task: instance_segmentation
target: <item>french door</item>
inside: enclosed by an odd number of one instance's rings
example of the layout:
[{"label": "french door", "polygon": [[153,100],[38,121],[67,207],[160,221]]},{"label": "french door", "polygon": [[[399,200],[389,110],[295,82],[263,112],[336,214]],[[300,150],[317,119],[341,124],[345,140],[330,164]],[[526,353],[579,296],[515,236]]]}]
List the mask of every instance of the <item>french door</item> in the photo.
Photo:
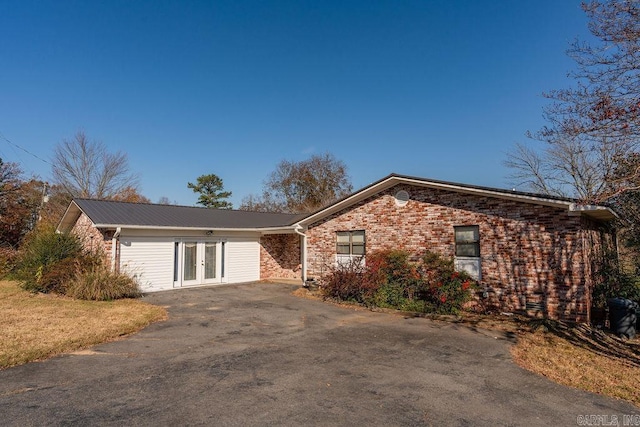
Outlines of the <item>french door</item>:
[{"label": "french door", "polygon": [[224,282],[224,262],[225,242],[216,241],[188,240],[175,242],[174,255],[174,287],[191,286]]}]

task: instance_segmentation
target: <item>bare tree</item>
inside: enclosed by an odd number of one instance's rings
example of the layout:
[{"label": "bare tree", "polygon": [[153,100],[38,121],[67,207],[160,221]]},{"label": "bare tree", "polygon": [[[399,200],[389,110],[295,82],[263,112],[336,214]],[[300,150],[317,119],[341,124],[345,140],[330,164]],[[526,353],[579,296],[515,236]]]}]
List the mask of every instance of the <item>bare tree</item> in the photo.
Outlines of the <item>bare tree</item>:
[{"label": "bare tree", "polygon": [[262,195],[251,194],[243,198],[239,209],[241,210],[263,212],[285,212],[284,206],[272,198],[271,192],[263,191]]},{"label": "bare tree", "polygon": [[[640,2],[633,0],[612,0],[607,2],[594,1],[582,3],[582,7],[590,19],[589,28],[598,41],[595,45],[577,40],[570,47],[567,54],[575,60],[578,68],[569,75],[576,79],[576,87],[552,91],[543,95],[553,102],[543,112],[548,124],[537,132],[527,135],[546,144],[540,153],[520,144],[507,156],[506,165],[513,170],[512,177],[516,183],[545,193],[574,196],[589,202],[603,203],[623,193],[640,190],[640,169],[618,167],[640,150]],[[626,176],[619,176],[624,169]]]},{"label": "bare tree", "polygon": [[129,186],[127,186],[119,192],[112,197],[113,200],[118,201],[133,203],[151,203],[151,200],[138,192],[136,188]]},{"label": "bare tree", "polygon": [[348,194],[352,191],[352,185],[348,176],[346,165],[331,154],[327,153],[323,155],[315,155],[304,161],[296,162],[282,160],[271,174],[265,183],[262,196],[251,195],[243,200],[241,209],[250,210],[276,211],[294,213],[306,213],[323,207]]},{"label": "bare tree", "polygon": [[127,154],[119,152],[113,153],[109,152],[103,143],[89,140],[83,131],[78,131],[71,140],[64,140],[56,146],[54,151],[52,172],[55,182],[74,197],[105,199],[111,199],[124,191],[137,190],[139,177],[130,171]]}]

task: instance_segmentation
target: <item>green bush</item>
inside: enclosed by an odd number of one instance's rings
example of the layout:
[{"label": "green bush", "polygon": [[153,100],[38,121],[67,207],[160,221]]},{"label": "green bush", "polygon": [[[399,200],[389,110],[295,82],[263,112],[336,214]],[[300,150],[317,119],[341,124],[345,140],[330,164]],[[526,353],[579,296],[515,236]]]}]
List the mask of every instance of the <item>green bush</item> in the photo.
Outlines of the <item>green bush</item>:
[{"label": "green bush", "polygon": [[471,300],[472,296],[472,291],[477,288],[476,282],[465,272],[456,271],[453,260],[444,258],[440,255],[432,252],[427,252],[422,258],[422,275],[423,279],[422,286],[420,290],[421,297],[428,301],[433,308],[435,312],[446,314],[455,314],[461,311],[465,303]]},{"label": "green bush", "polygon": [[75,275],[68,283],[66,287],[66,295],[74,298],[87,300],[104,301],[113,300],[123,298],[135,298],[141,295],[138,285],[135,279],[125,274],[112,272],[107,266],[101,265],[96,265]]},{"label": "green bush", "polygon": [[[69,234],[57,234],[52,226],[41,226],[28,235],[20,251],[17,268],[16,278],[22,281],[24,289],[34,292],[48,292],[53,290],[43,279],[49,277],[55,269],[55,264],[64,260],[80,258],[83,253],[82,244],[76,236]],[[65,262],[64,268],[74,269],[74,263]]]},{"label": "green bush", "polygon": [[372,305],[385,308],[399,308],[407,305],[407,302],[415,299],[416,290],[419,288],[420,276],[414,264],[410,263],[410,255],[407,251],[397,250],[387,250],[374,252],[366,258],[366,262],[369,275],[373,280],[377,282],[376,291],[373,296]]},{"label": "green bush", "polygon": [[371,306],[409,311],[432,312],[447,314],[454,314],[462,310],[464,304],[472,298],[472,291],[477,285],[466,273],[455,271],[453,261],[444,258],[437,254],[428,252],[417,262],[411,261],[411,253],[399,250],[374,251],[366,257],[364,267],[359,259],[336,267],[323,281],[323,292],[325,296],[339,300],[353,301]]}]

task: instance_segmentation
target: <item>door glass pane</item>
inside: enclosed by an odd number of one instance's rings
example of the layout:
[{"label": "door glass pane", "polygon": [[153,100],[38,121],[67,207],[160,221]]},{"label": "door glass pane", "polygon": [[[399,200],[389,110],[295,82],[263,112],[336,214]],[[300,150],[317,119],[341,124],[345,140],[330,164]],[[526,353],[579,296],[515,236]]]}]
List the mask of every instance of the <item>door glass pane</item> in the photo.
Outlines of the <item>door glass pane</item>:
[{"label": "door glass pane", "polygon": [[179,280],[179,242],[175,242],[174,247],[174,279],[173,277],[174,282]]},{"label": "door glass pane", "polygon": [[205,279],[212,279],[216,277],[216,264],[215,266],[216,258],[216,243],[205,243]]},{"label": "door glass pane", "polygon": [[196,280],[196,265],[197,261],[196,256],[196,252],[197,248],[196,243],[185,243],[184,245],[183,280]]}]

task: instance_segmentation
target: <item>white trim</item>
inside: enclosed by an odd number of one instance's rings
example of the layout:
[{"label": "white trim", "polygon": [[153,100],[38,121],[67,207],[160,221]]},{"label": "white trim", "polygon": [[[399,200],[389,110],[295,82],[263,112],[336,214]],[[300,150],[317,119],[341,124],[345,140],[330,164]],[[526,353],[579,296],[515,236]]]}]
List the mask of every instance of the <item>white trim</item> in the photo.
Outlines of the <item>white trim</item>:
[{"label": "white trim", "polygon": [[226,228],[204,227],[185,227],[142,225],[109,224],[96,223],[93,227],[100,228],[105,228],[110,229],[119,227],[130,230],[161,230],[184,231],[212,231],[213,233],[238,232],[255,232],[265,234],[294,234],[296,225],[274,228]]},{"label": "white trim", "polygon": [[499,199],[516,201],[565,209],[569,212],[576,212],[605,220],[613,219],[617,216],[610,208],[602,206],[582,206],[568,200],[560,200],[517,193],[511,194],[507,192],[497,191],[489,189],[469,187],[453,183],[446,183],[392,175],[359,191],[344,199],[304,218],[297,223],[301,225],[309,225],[367,198],[375,195],[398,184],[403,184],[451,191],[468,194],[472,194],[491,197]]},{"label": "white trim", "polygon": [[112,237],[111,260],[111,269],[114,273],[116,270],[117,253],[118,247],[118,239],[121,233],[121,228],[117,227]]},{"label": "white trim", "polygon": [[294,231],[301,236],[302,243],[301,244],[301,249],[300,258],[302,270],[302,281],[305,285],[307,278],[307,263],[306,259],[307,255],[307,238],[306,234],[302,232],[303,228],[297,225]]}]

